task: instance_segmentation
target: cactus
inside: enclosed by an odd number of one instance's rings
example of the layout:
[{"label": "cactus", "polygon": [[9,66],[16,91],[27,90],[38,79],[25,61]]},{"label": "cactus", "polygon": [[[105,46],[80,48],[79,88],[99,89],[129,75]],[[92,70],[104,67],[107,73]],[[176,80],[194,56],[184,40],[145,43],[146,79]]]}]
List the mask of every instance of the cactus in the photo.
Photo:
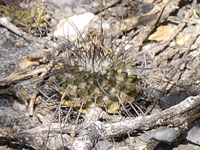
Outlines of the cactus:
[{"label": "cactus", "polygon": [[[125,104],[128,102],[133,103],[136,96],[140,94],[141,90],[138,84],[139,78],[134,71],[134,63],[130,62],[124,62],[120,60],[119,54],[110,56],[111,63],[106,67],[97,67],[94,69],[92,69],[91,64],[87,63],[92,60],[83,60],[88,64],[84,64],[78,56],[71,59],[67,64],[71,67],[67,67],[65,71],[65,75],[66,81],[61,85],[60,93],[63,97],[63,93],[65,93],[64,98],[62,101],[62,105],[72,107],[79,110],[81,106],[81,113],[85,113],[87,110],[87,108],[94,104],[108,112],[109,114],[113,114],[120,110],[121,104]],[[85,52],[82,52],[82,56],[85,56]],[[104,60],[108,62],[108,59]],[[70,66],[71,63],[74,66]],[[101,61],[102,65],[104,63]]]},{"label": "cactus", "polygon": [[[35,5],[33,5],[29,8],[23,8],[18,5],[13,5],[16,3],[20,3],[14,0],[13,0],[9,2],[11,3],[0,4],[1,10],[1,15],[3,15],[10,18],[13,24],[14,24],[19,27],[26,32],[33,34],[36,32],[42,32],[41,31],[41,29],[45,29],[47,26],[47,22],[50,18],[50,16],[49,14],[45,12],[45,9],[44,2],[43,2],[40,4],[35,3]],[[40,31],[39,30],[40,28]]]},{"label": "cactus", "polygon": [[124,61],[124,52],[113,52],[111,48],[108,47],[103,44],[102,35],[99,36],[98,30],[94,30],[90,29],[82,46],[79,42],[78,44],[79,45],[67,51],[67,58],[65,62],[65,68],[63,73],[58,75],[58,79],[62,81],[59,93],[62,98],[61,104],[64,106],[71,107],[78,111],[82,113],[86,113],[87,109],[91,106],[95,105],[101,108],[110,114],[113,114],[121,111],[121,106],[129,103],[133,103],[135,99],[141,92],[141,88],[138,83],[140,79],[134,71],[135,63],[130,61]]}]

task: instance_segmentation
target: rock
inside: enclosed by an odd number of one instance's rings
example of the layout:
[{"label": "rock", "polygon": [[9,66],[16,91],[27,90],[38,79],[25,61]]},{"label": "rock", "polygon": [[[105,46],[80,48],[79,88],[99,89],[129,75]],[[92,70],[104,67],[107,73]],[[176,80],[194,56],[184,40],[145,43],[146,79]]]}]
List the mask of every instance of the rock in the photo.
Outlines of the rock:
[{"label": "rock", "polygon": [[68,1],[64,0],[59,0],[59,2],[56,0],[48,0],[45,2],[50,3],[51,3],[55,5],[60,8],[73,7],[77,6],[77,4],[80,8],[81,4],[83,4],[87,3],[88,0],[75,0],[77,1],[71,0],[66,0]]},{"label": "rock", "polygon": [[14,101],[13,106],[12,104],[12,108],[16,111],[21,112],[26,112],[27,110],[26,111],[26,106],[23,104],[17,103],[19,102]]},{"label": "rock", "polygon": [[195,8],[196,13],[198,16],[199,18],[200,14],[200,5],[199,2],[196,6],[196,10]]},{"label": "rock", "polygon": [[176,139],[179,134],[179,130],[173,128],[165,127],[161,127],[157,129],[152,131],[149,131],[145,133],[141,136],[141,139],[147,142],[151,140],[151,139],[155,139],[159,141],[170,142],[171,142]]},{"label": "rock", "polygon": [[142,140],[141,136],[137,136],[139,137],[128,137],[125,141],[126,145],[130,146],[132,150],[133,149],[141,149],[154,150],[154,149],[157,145],[159,142],[153,139],[151,139],[148,141],[146,141]]},{"label": "rock", "polygon": [[[56,149],[58,149],[62,147],[64,142],[65,144],[70,142],[70,136],[66,134],[64,134],[63,134],[61,139],[61,136],[59,135],[55,138],[53,139],[55,139],[55,143]],[[50,142],[48,146],[49,149],[52,149],[54,146],[52,141],[54,140],[52,139],[48,142]],[[63,139],[63,144],[62,142]]]},{"label": "rock", "polygon": [[147,3],[146,5],[145,3],[140,5],[139,5],[141,13],[145,14],[151,11],[154,7],[154,5],[149,3],[150,4]]},{"label": "rock", "polygon": [[111,150],[133,150],[128,146],[116,146],[110,149]]},{"label": "rock", "polygon": [[199,150],[200,148],[200,147],[192,144],[182,144],[176,147],[172,149],[174,150]]},{"label": "rock", "polygon": [[[26,57],[26,55],[35,51],[39,48],[34,45],[25,41],[21,38],[15,34],[7,30],[6,28],[0,27],[0,33],[1,37],[0,44],[0,79],[5,77],[7,76],[18,69],[18,61]],[[21,42],[23,44],[18,44]]]},{"label": "rock", "polygon": [[6,129],[4,128],[10,129],[13,131],[19,131],[19,132],[23,130],[29,129],[35,126],[40,122],[37,119],[36,121],[36,117],[31,118],[25,114],[24,109],[26,109],[25,106],[20,105],[22,104],[17,104],[17,102],[12,103],[8,97],[9,96],[2,96],[4,95],[0,96],[0,129]]},{"label": "rock", "polygon": [[79,15],[86,12],[95,12],[99,10],[101,10],[101,2],[96,2],[92,0],[75,0],[77,1],[71,0],[60,0],[58,4],[58,1],[56,0],[46,0],[45,2],[47,7],[53,18],[55,18],[57,20],[63,19],[63,17],[69,17],[73,15]]},{"label": "rock", "polygon": [[96,150],[110,150],[113,146],[113,144],[106,140],[102,141],[98,141],[97,145],[96,146]]},{"label": "rock", "polygon": [[151,114],[153,114],[158,113],[162,111],[161,107],[159,105],[155,105],[155,106],[151,112]]},{"label": "rock", "polygon": [[183,33],[185,33],[185,34],[197,32],[197,27],[194,25],[190,25],[192,26],[189,26],[185,28],[184,27]]},{"label": "rock", "polygon": [[74,40],[78,38],[76,37],[83,36],[84,32],[86,32],[87,28],[91,22],[95,19],[95,15],[93,13],[87,12],[86,13],[79,15],[75,15],[67,19],[60,20],[60,21],[57,26],[55,31],[54,32],[54,36],[58,38],[65,38],[74,41]]},{"label": "rock", "polygon": [[196,144],[200,145],[200,127],[198,126],[193,126],[188,132],[188,134],[186,138],[188,140]]},{"label": "rock", "polygon": [[173,93],[168,96],[166,96],[162,98],[161,99],[160,104],[163,109],[166,109],[175,105],[183,101],[188,97],[190,96],[194,96],[197,94],[193,93],[187,93],[182,91],[181,93],[181,91],[179,92]]}]

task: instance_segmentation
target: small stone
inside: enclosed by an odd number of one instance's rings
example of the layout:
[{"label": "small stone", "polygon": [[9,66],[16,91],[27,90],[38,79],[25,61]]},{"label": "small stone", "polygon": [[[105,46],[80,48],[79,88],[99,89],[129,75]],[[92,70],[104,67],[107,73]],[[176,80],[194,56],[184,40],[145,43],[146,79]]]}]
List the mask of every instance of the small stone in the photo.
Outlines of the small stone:
[{"label": "small stone", "polygon": [[12,107],[15,111],[24,112],[26,111],[26,106],[17,102],[14,102],[12,106]]},{"label": "small stone", "polygon": [[190,25],[192,26],[189,26],[185,28],[184,27],[183,33],[185,33],[185,34],[197,32],[197,27],[194,25]]},{"label": "small stone", "polygon": [[96,148],[98,150],[110,150],[113,146],[113,144],[106,140],[102,141],[98,141]]},{"label": "small stone", "polygon": [[75,15],[67,19],[63,19],[59,22],[55,31],[54,32],[54,36],[58,38],[65,38],[73,41],[77,39],[77,37],[78,37],[85,32],[91,21],[94,20],[95,16],[93,13],[87,12],[86,13],[79,15]]},{"label": "small stone", "polygon": [[175,105],[178,104],[183,101],[190,96],[194,96],[197,94],[193,93],[188,93],[181,91],[179,92],[173,93],[168,96],[162,97],[160,103],[161,107],[164,109],[166,109]]},{"label": "small stone", "polygon": [[179,134],[179,130],[174,129],[174,128],[165,127],[161,127],[157,129],[152,131],[149,131],[145,133],[141,136],[142,140],[146,141],[147,142],[151,140],[151,139],[155,139],[159,141],[170,142],[171,142],[176,139]]},{"label": "small stone", "polygon": [[155,106],[151,112],[151,114],[153,114],[160,113],[162,110],[159,105],[155,105]]},{"label": "small stone", "polygon": [[173,150],[199,150],[200,149],[199,146],[188,143],[189,144],[181,144],[176,147],[173,148]]},{"label": "small stone", "polygon": [[186,139],[196,144],[200,145],[200,127],[198,126],[193,126],[195,127],[191,127],[193,128],[188,131],[188,135],[187,135]]},{"label": "small stone", "polygon": [[[63,140],[64,143],[69,143],[70,139],[70,136],[66,134],[63,134],[62,137],[62,140],[60,135],[59,136],[55,138],[55,142],[56,148],[62,147],[63,146],[62,141]],[[53,144],[51,139],[48,147],[50,149],[52,149],[54,145]]]}]

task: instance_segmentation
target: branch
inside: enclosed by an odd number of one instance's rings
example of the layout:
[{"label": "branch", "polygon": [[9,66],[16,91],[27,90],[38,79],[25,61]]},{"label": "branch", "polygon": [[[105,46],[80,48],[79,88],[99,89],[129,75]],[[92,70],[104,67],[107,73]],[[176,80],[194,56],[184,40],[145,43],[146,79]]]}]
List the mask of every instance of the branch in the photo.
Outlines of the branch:
[{"label": "branch", "polygon": [[[100,138],[111,137],[119,136],[120,135],[129,133],[139,129],[140,130],[145,130],[150,129],[154,127],[164,125],[168,120],[173,118],[186,112],[200,105],[200,95],[197,96],[189,97],[179,104],[172,107],[163,111],[162,112],[147,116],[139,116],[133,119],[131,119],[115,123],[105,123],[98,121],[99,116],[101,116],[102,112],[103,111],[93,111],[94,115],[90,114],[90,116],[93,116],[93,118],[91,118],[92,121],[86,125],[80,133],[78,137],[74,142],[72,146],[72,150],[88,150],[92,148],[97,140]],[[94,117],[95,116],[96,116],[96,120]],[[172,123],[174,122],[169,122]]]},{"label": "branch", "polygon": [[182,102],[177,105],[174,106],[159,113],[147,116],[139,116],[134,119],[132,119],[120,122],[114,123],[110,123],[102,124],[101,122],[101,126],[98,127],[102,130],[100,130],[99,135],[102,137],[110,137],[117,136],[123,134],[127,134],[125,133],[131,132],[138,129],[146,130],[152,128],[156,126],[159,126],[163,124],[169,119],[188,111],[197,106],[200,105],[200,95],[196,95],[198,96],[193,96],[189,97]]}]

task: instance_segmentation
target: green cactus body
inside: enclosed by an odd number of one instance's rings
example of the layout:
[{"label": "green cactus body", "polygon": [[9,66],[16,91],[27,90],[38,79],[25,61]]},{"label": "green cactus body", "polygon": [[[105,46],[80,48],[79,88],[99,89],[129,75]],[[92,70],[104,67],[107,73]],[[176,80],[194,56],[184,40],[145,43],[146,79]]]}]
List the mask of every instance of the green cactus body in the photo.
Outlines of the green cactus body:
[{"label": "green cactus body", "polygon": [[[80,62],[73,59],[74,64],[74,68],[72,70],[66,69],[65,75],[70,79],[66,81],[63,86],[65,86],[65,90],[67,89],[68,91],[63,101],[62,100],[62,105],[63,105],[75,108],[78,110],[82,108],[80,112],[85,113],[90,106],[94,104],[108,112],[110,114],[117,113],[115,112],[120,111],[121,103],[125,104],[128,102],[133,103],[135,99],[141,92],[141,88],[137,85],[139,79],[135,72],[130,71],[134,69],[134,64],[129,62],[127,63],[122,62],[118,63],[119,60],[113,63],[114,65],[107,66],[103,71],[94,72],[91,68],[84,69],[84,67],[80,67]],[[81,105],[76,103],[82,103],[83,105],[81,108]],[[76,80],[73,82],[70,80]],[[74,82],[74,85],[70,84]],[[130,66],[132,67],[130,70]],[[127,68],[128,65],[128,70]]]},{"label": "green cactus body", "polygon": [[12,3],[8,3],[6,6],[0,4],[1,9],[0,10],[1,14],[7,16],[5,17],[9,17],[13,23],[17,26],[21,27],[21,29],[29,33],[32,33],[38,30],[38,28],[46,28],[47,26],[47,22],[50,18],[50,15],[45,12],[45,8],[43,3],[41,4],[34,5],[30,8],[23,8],[19,6],[14,5],[14,2],[10,2]]}]

